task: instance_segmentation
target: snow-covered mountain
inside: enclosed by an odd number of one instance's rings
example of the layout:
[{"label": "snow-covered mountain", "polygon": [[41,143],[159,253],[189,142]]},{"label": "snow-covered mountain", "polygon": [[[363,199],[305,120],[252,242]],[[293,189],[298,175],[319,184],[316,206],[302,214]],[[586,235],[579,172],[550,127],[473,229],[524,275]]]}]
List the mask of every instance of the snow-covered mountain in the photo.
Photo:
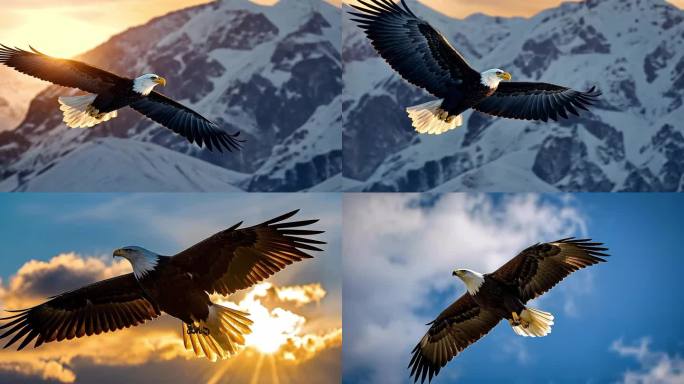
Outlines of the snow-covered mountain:
[{"label": "snow-covered mountain", "polygon": [[556,123],[526,122],[495,118],[467,111],[463,128],[436,137],[417,135],[412,130],[404,109],[431,98],[402,80],[374,52],[361,32],[345,14],[343,24],[344,99],[343,104],[344,188],[348,190],[397,191],[682,191],[684,184],[684,11],[662,1],[652,0],[594,0],[563,4],[528,19],[492,17],[478,14],[462,20],[449,18],[411,0],[408,6],[443,32],[477,69],[504,68],[513,74],[514,80],[540,80],[585,89],[596,83],[604,92],[601,103],[580,117]]},{"label": "snow-covered mountain", "polygon": [[[167,77],[168,86],[160,91],[190,106],[231,132],[239,130],[248,141],[241,152],[220,154],[202,150],[129,109],[123,110],[117,118],[90,129],[69,129],[62,123],[56,97],[74,92],[52,85],[32,100],[26,119],[13,131],[0,132],[0,181],[3,190],[64,190],[68,183],[58,181],[69,173],[77,175],[79,188],[100,191],[108,173],[112,179],[126,172],[135,173],[119,179],[122,183],[116,190],[199,190],[296,191],[325,186],[333,190],[340,189],[329,180],[341,181],[341,56],[340,9],[321,0],[280,0],[275,6],[261,6],[245,0],[223,0],[174,12],[121,33],[78,59],[132,78],[148,71]],[[130,162],[105,161],[118,147],[130,145],[129,156],[147,159],[137,166]],[[159,182],[157,165],[169,161],[162,171],[164,182]],[[220,179],[212,183],[205,181],[211,174]],[[115,144],[105,137],[121,138]],[[48,53],[50,47],[35,47]],[[177,156],[171,156],[165,149],[175,151]]]},{"label": "snow-covered mountain", "polygon": [[21,75],[12,69],[4,66],[0,66],[0,132],[15,128],[24,118],[30,102],[36,95],[41,90],[45,88],[47,83],[30,77]]}]

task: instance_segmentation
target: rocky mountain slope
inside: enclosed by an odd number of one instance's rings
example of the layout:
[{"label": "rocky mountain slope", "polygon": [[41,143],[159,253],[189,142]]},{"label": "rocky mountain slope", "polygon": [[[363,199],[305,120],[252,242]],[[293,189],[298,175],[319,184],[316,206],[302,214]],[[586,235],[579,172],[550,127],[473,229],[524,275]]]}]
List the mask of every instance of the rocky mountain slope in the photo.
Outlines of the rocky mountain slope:
[{"label": "rocky mountain slope", "polygon": [[345,153],[343,171],[346,189],[376,191],[680,191],[684,188],[684,30],[684,12],[662,0],[594,0],[564,4],[527,19],[474,15],[462,20],[452,19],[411,0],[409,6],[443,32],[478,71],[498,67],[512,72],[515,81],[542,80],[584,89],[596,84],[605,92],[600,104],[581,117],[557,123],[528,122],[491,118],[483,114],[466,112],[464,127],[437,137],[419,136],[412,131],[405,107],[421,103],[431,97],[400,79],[374,52],[358,29],[344,15],[343,28],[344,95],[343,112],[345,124],[343,143]]},{"label": "rocky mountain slope", "polygon": [[24,119],[30,101],[35,97],[38,92],[46,87],[48,83],[29,77],[19,75],[16,71],[0,65],[0,132],[13,129]]},{"label": "rocky mountain slope", "polygon": [[[325,181],[341,179],[341,104],[340,9],[320,0],[281,0],[274,6],[262,6],[243,0],[223,0],[174,12],[122,33],[79,58],[85,61],[120,74],[133,77],[143,73],[154,72],[167,78],[168,86],[160,91],[183,102],[217,122],[229,131],[241,130],[248,141],[241,152],[221,155],[202,150],[130,110],[125,110],[115,119],[90,129],[74,130],[62,125],[56,97],[73,92],[53,85],[40,93],[31,103],[26,119],[13,131],[0,132],[0,180],[4,189],[31,190],[33,185],[41,184],[41,190],[61,190],[66,183],[45,184],[45,180],[57,180],[49,174],[61,168],[60,177],[76,177],[84,190],[100,190],[101,175],[94,176],[90,164],[112,149],[111,142],[101,138],[112,137],[126,140],[118,146],[134,141],[147,143],[177,152],[172,160],[181,166],[164,170],[167,181],[160,185],[162,190],[188,190],[187,177],[201,182],[205,176],[184,175],[181,169],[193,168],[198,175],[216,175],[216,166],[243,176],[223,178],[235,184],[224,189],[224,181],[198,186],[195,190],[298,191],[323,185],[334,190],[341,188]],[[147,165],[160,163],[158,157],[139,167],[133,162],[119,163],[114,171],[102,166],[97,172],[132,173],[119,189],[132,190],[147,189],[154,180],[144,178],[151,171]],[[133,144],[131,151],[137,153],[152,147]],[[146,156],[168,155],[165,151],[150,149]],[[59,164],[67,160],[72,172],[66,173]],[[73,152],[79,152],[78,161],[73,161]],[[35,47],[45,51],[49,54],[49,47]],[[40,176],[41,183],[31,183]]]}]

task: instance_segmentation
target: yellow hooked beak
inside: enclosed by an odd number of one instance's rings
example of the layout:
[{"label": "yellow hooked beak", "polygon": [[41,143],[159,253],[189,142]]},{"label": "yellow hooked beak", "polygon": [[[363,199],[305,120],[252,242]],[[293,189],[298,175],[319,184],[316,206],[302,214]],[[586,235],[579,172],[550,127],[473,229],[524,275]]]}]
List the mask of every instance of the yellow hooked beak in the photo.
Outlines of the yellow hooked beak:
[{"label": "yellow hooked beak", "polygon": [[121,249],[116,249],[113,253],[113,257],[123,257],[125,253],[125,251]]},{"label": "yellow hooked beak", "polygon": [[166,84],[166,79],[162,77],[160,77],[156,79],[155,78],[154,82],[162,86],[165,86]]},{"label": "yellow hooked beak", "polygon": [[503,72],[502,74],[497,74],[497,76],[503,80],[508,81],[510,81],[512,78],[511,74],[507,72]]}]

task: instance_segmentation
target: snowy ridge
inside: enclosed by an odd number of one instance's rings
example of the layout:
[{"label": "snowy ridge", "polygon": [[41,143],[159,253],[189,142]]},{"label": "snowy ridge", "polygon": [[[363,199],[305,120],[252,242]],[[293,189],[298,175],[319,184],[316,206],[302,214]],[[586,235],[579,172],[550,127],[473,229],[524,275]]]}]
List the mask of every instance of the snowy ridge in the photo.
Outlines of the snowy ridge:
[{"label": "snowy ridge", "polygon": [[556,83],[583,90],[597,84],[604,93],[600,104],[581,117],[559,122],[541,123],[499,119],[472,112],[466,113],[464,127],[438,137],[420,136],[413,133],[403,108],[428,100],[430,96],[404,82],[374,53],[358,29],[344,16],[343,54],[345,73],[344,107],[345,131],[343,136],[345,189],[376,191],[654,191],[678,191],[684,187],[684,157],[684,133],[682,101],[684,94],[684,11],[662,1],[650,0],[591,0],[578,3],[566,3],[527,19],[474,15],[463,20],[451,19],[413,1],[409,3],[413,10],[445,33],[476,69],[499,67],[512,72],[514,81],[532,80]]},{"label": "snowy ridge", "polygon": [[[148,143],[111,138],[93,140],[64,155],[59,161],[48,165],[35,174],[25,176],[17,174],[4,180],[0,186],[1,190],[16,191],[93,192],[156,192],[172,190],[182,192],[198,191],[207,192],[237,192],[242,191],[234,186],[250,176],[215,166],[194,158]],[[74,169],[80,170],[75,174]]]},{"label": "snowy ridge", "polygon": [[[212,153],[188,143],[182,138],[127,109],[122,110],[117,118],[88,130],[69,130],[61,122],[56,97],[76,93],[52,85],[33,99],[25,120],[10,134],[0,135],[0,180],[15,180],[18,186],[9,181],[0,185],[26,190],[37,184],[27,182],[36,178],[42,169],[41,180],[54,180],[45,176],[70,154],[94,141],[107,137],[121,138],[124,146],[127,142],[146,142],[183,154],[177,161],[196,159],[191,168],[202,174],[214,174],[216,166],[244,176],[227,178],[231,185],[225,190],[246,189],[253,191],[297,191],[320,185],[341,173],[340,116],[324,111],[340,110],[341,64],[340,9],[319,0],[282,0],[274,6],[262,6],[243,0],[224,0],[176,11],[119,34],[81,57],[86,62],[131,77],[148,72],[155,72],[167,78],[169,84],[160,91],[195,109],[230,132],[240,130],[247,141],[242,152],[222,154]],[[178,172],[175,176],[168,174],[163,190],[189,190],[184,175]],[[149,185],[143,174],[124,180],[133,184],[120,187],[127,190],[138,190]],[[87,190],[99,189],[97,178],[80,182]],[[196,190],[214,189],[224,185],[222,180],[206,188],[197,185]],[[99,152],[89,150],[78,153],[99,156]],[[146,146],[155,155],[166,153]],[[144,172],[132,167],[129,172]],[[41,186],[50,191],[46,181]],[[297,143],[291,149],[286,143]]]}]

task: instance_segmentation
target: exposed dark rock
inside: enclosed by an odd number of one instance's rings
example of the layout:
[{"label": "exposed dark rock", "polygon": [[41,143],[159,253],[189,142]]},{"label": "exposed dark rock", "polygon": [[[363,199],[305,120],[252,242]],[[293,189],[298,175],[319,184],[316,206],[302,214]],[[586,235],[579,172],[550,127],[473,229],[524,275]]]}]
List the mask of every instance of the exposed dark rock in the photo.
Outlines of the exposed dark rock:
[{"label": "exposed dark rock", "polygon": [[659,179],[655,176],[652,173],[647,167],[642,169],[635,169],[631,171],[626,179],[623,188],[619,191],[628,192],[654,192],[663,190]]},{"label": "exposed dark rock", "polygon": [[644,69],[646,76],[647,82],[652,83],[657,77],[657,71],[667,66],[669,60],[674,56],[674,52],[669,51],[667,47],[669,42],[664,41],[655,48],[655,50],[650,53],[645,57],[644,62]]},{"label": "exposed dark rock", "polygon": [[567,136],[563,137],[553,136],[548,136],[537,153],[532,170],[539,178],[553,185],[565,178],[576,165],[587,156],[587,148],[585,144],[574,136]]},{"label": "exposed dark rock", "polygon": [[369,177],[380,163],[384,160],[388,153],[393,153],[407,145],[415,134],[410,128],[410,123],[402,108],[391,97],[384,96],[364,96],[359,102],[358,106],[350,112],[344,126],[343,144],[345,159],[343,173],[347,177],[363,180]]},{"label": "exposed dark rock", "polygon": [[211,50],[219,48],[224,48],[240,50],[250,50],[261,44],[272,40],[279,32],[278,28],[263,14],[259,13],[254,13],[247,11],[238,10],[229,12],[225,17],[229,20],[224,24],[218,27],[216,31],[209,36],[207,42],[207,50]]},{"label": "exposed dark rock", "polygon": [[412,169],[406,172],[405,176],[395,180],[396,185],[390,185],[384,182],[376,183],[369,187],[366,191],[377,192],[417,192],[426,191],[434,188],[448,180],[458,176],[472,169],[474,165],[468,153],[464,152],[444,157],[438,160],[431,160],[424,163],[423,166],[417,169]]},{"label": "exposed dark rock", "polygon": [[610,54],[610,45],[604,35],[597,31],[593,26],[590,25],[585,28],[579,30],[578,37],[583,40],[582,44],[573,48],[570,53],[577,54],[595,53],[606,54]]},{"label": "exposed dark rock", "polygon": [[340,173],[342,169],[342,150],[335,150],[328,153],[315,156],[310,162],[302,163],[297,163],[292,167],[285,171],[285,176],[274,178],[269,175],[257,175],[251,179],[247,188],[249,191],[272,192],[293,192],[312,187],[327,179]]},{"label": "exposed dark rock", "polygon": [[527,76],[533,78],[537,78],[547,69],[549,65],[559,57],[560,51],[556,46],[552,38],[548,38],[540,41],[532,40],[526,40],[522,47],[523,51],[516,58],[513,63]]},{"label": "exposed dark rock", "polygon": [[466,132],[462,143],[462,147],[466,147],[478,141],[485,129],[490,126],[494,120],[494,118],[488,115],[474,111],[470,116],[467,123]]},{"label": "exposed dark rock", "polygon": [[0,174],[3,174],[6,170],[8,165],[15,160],[25,151],[29,148],[30,142],[22,135],[14,131],[0,131]]},{"label": "exposed dark rock", "polygon": [[568,175],[568,181],[562,184],[557,185],[561,190],[571,192],[609,192],[614,188],[615,184],[609,180],[601,168],[592,162],[585,160],[583,160],[573,166]]}]

